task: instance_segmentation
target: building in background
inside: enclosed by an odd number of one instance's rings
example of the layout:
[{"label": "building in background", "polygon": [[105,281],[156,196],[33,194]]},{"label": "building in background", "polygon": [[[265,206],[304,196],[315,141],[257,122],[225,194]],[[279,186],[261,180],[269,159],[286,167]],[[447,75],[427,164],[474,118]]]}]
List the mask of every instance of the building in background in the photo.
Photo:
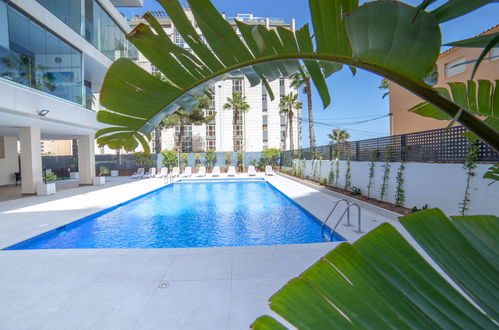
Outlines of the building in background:
[{"label": "building in background", "polygon": [[[262,84],[251,87],[248,80],[243,76],[238,76],[215,83],[212,87],[214,94],[211,108],[206,110],[207,115],[216,113],[215,119],[210,123],[197,126],[187,126],[184,132],[182,151],[187,152],[201,152],[209,149],[219,151],[259,151],[269,148],[289,148],[289,134],[285,144],[284,137],[284,130],[286,126],[286,116],[279,113],[280,96],[291,93],[299,93],[295,88],[290,88],[290,79],[279,79],[270,83],[276,99],[271,100]],[[288,25],[283,19],[255,17],[251,14],[239,14],[235,17],[225,17],[237,32],[235,20],[239,20],[249,24],[259,24],[264,25],[268,28],[284,27],[294,31],[295,27],[294,19]],[[249,111],[234,121],[234,111],[222,109],[228,98],[234,93],[239,93],[246,97],[246,101],[250,107]],[[164,12],[153,12],[167,34],[179,46],[189,49],[188,45],[182,38],[170,20]],[[179,130],[178,128],[163,129],[162,138],[162,149],[173,149],[177,147]],[[295,149],[301,146],[300,111],[295,111],[293,131]],[[153,74],[159,74],[158,70],[144,57],[139,54],[138,65]],[[134,17],[128,21],[132,28],[144,21],[139,17]],[[186,16],[196,25],[190,9],[185,9]],[[197,28],[198,32],[201,36],[201,31]]]},{"label": "building in background", "polygon": [[[412,107],[424,101],[423,100],[394,83],[390,82],[389,86],[391,122],[390,127],[390,135],[397,135],[433,129],[444,128],[449,124],[447,122],[425,117],[419,115],[408,111]],[[477,48],[469,48],[453,47],[440,55],[437,61],[439,79],[435,87],[448,87],[447,83],[452,82],[465,82],[470,79],[475,62],[481,53],[483,49]],[[499,48],[493,48],[482,62],[475,76],[474,80],[482,79],[493,81],[499,79]],[[498,25],[482,33],[486,34],[499,32],[499,25]]]},{"label": "building in background", "polygon": [[[97,130],[105,126],[97,122],[95,110],[100,108],[94,96],[100,89],[105,73],[114,60],[120,57],[137,58],[137,51],[124,37],[130,30],[128,23],[114,6],[142,6],[142,0],[0,0],[0,101],[0,178],[0,185],[14,184],[14,172],[22,172],[22,194],[36,194],[36,184],[42,182],[42,147],[49,148],[41,140],[78,140],[78,160],[81,184],[91,184],[95,174],[94,135]],[[20,166],[17,158],[20,151]]]}]

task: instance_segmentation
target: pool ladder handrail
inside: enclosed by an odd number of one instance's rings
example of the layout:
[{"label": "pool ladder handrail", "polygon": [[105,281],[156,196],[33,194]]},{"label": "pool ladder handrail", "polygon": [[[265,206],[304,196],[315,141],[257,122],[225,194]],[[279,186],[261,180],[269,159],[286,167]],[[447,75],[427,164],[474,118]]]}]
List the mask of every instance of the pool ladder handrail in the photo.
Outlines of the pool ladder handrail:
[{"label": "pool ladder handrail", "polygon": [[[327,223],[333,213],[339,204],[343,201],[347,203],[347,211],[348,209],[348,205],[350,205],[350,203],[347,199],[343,198],[336,201],[332,209],[324,222],[323,221],[322,228],[322,234],[324,237],[324,230]],[[348,211],[347,222],[346,226],[351,226],[350,221],[350,212]]]},{"label": "pool ladder handrail", "polygon": [[332,241],[333,237],[334,234],[338,226],[341,222],[346,213],[348,213],[348,218],[350,213],[349,211],[350,207],[354,206],[357,208],[358,214],[358,229],[353,231],[360,234],[363,233],[363,232],[361,228],[361,210],[360,206],[356,203],[350,203],[345,210],[339,219],[334,227],[331,232],[330,240]]},{"label": "pool ladder handrail", "polygon": [[164,178],[164,183],[168,185],[169,184],[174,182],[174,180],[173,176],[172,176],[168,174],[169,175],[165,175]]},{"label": "pool ladder handrail", "polygon": [[331,231],[330,240],[332,241],[333,236],[338,226],[341,222],[346,213],[347,215],[347,223],[344,225],[348,227],[352,226],[351,222],[350,224],[350,209],[353,205],[357,208],[358,212],[358,227],[356,231],[354,232],[359,233],[363,233],[362,229],[361,228],[361,210],[360,206],[356,203],[350,203],[347,199],[343,198],[336,201],[333,207],[325,221],[323,222],[322,227],[322,234],[324,237],[324,229],[328,221],[335,210],[339,204],[343,201],[347,203],[347,206],[343,213]]}]

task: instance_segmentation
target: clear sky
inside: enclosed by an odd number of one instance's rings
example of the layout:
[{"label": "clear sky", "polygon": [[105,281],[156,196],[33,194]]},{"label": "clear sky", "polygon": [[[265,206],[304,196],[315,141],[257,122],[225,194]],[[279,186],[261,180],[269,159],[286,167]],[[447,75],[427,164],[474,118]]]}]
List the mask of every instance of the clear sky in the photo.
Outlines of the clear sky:
[{"label": "clear sky", "polygon": [[[327,134],[334,128],[339,127],[348,130],[352,137],[351,140],[358,140],[389,135],[389,122],[388,117],[364,123],[355,123],[357,122],[382,116],[389,113],[388,97],[382,100],[383,92],[377,89],[380,82],[380,77],[366,71],[358,70],[355,78],[346,67],[328,79],[328,83],[332,97],[332,103],[328,108],[324,109],[320,98],[314,89],[313,99],[314,109],[314,122],[318,122],[315,127],[317,145],[323,145],[328,143]],[[260,17],[276,17],[283,18],[288,22],[295,17],[297,28],[306,23],[310,23],[310,14],[307,0],[253,0],[249,1],[233,0],[211,0],[220,12],[226,12],[228,16],[234,16],[239,13],[250,13]],[[499,3],[488,5],[472,13],[442,25],[443,43],[471,37],[480,33],[499,23]],[[154,0],[144,0],[144,8],[119,8],[126,16],[141,15],[148,10],[162,10],[161,5]],[[303,126],[303,146],[307,148],[309,144],[308,131],[308,125],[304,119]],[[301,95],[304,107],[303,118],[307,119],[308,115],[306,109],[306,97]],[[423,0],[404,0],[407,4],[418,5]],[[446,1],[440,0],[429,9]],[[361,4],[367,1],[360,0]]]}]

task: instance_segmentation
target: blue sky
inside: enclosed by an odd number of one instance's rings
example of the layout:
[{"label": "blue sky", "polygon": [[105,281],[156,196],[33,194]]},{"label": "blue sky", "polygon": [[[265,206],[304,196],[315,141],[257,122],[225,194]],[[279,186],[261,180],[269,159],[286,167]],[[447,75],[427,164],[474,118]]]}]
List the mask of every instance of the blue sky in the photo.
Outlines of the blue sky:
[{"label": "blue sky", "polygon": [[[328,108],[324,109],[320,98],[315,90],[313,95],[314,113],[314,121],[318,122],[315,127],[317,145],[323,145],[328,143],[327,135],[333,128],[340,127],[349,131],[353,140],[358,140],[389,135],[389,121],[387,117],[365,123],[355,124],[353,123],[389,114],[388,98],[382,99],[383,92],[377,89],[381,77],[359,69],[355,78],[346,68],[329,78],[328,83],[332,97],[332,103]],[[211,0],[220,12],[226,12],[228,16],[234,16],[239,13],[250,13],[262,17],[276,17],[283,18],[288,22],[294,17],[298,28],[311,21],[307,0],[253,0],[249,1],[229,0]],[[471,37],[480,33],[499,23],[499,4],[491,4],[472,13],[442,25],[443,43]],[[119,8],[127,17],[136,14],[140,15],[149,10],[162,10],[161,6],[154,0],[144,0],[144,8]],[[303,121],[303,146],[307,148],[309,144],[308,131],[308,124]],[[417,5],[423,0],[405,0],[404,2],[413,5]],[[306,109],[306,96],[301,95],[302,100]],[[305,120],[308,116],[306,110],[302,112]],[[437,6],[446,1],[440,0],[433,6]],[[367,1],[360,0],[361,4]]]}]

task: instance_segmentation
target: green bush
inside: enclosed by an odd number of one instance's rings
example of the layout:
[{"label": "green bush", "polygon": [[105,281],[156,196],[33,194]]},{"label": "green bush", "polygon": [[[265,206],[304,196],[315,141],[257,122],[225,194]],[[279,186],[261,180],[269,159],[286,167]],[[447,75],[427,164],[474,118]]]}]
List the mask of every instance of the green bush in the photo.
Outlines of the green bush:
[{"label": "green bush", "polygon": [[213,150],[207,150],[205,154],[205,166],[208,168],[212,168],[216,163],[217,156],[215,151]]},{"label": "green bush", "polygon": [[51,172],[45,172],[45,174],[43,176],[43,181],[46,182],[52,182],[57,180],[57,175],[55,173]]},{"label": "green bush", "polygon": [[107,175],[109,173],[109,169],[108,168],[104,166],[100,166],[99,169],[99,175],[101,176],[103,175]]},{"label": "green bush", "polygon": [[184,168],[185,169],[188,165],[188,155],[186,153],[182,153],[182,168]]},{"label": "green bush", "polygon": [[276,148],[268,148],[270,149],[263,150],[262,153],[261,162],[263,166],[270,165],[277,166],[281,152],[281,150]]},{"label": "green bush", "polygon": [[228,167],[229,166],[233,164],[231,164],[232,162],[232,153],[230,152],[226,152],[225,159],[225,164],[227,169]]},{"label": "green bush", "polygon": [[162,165],[169,168],[170,169],[177,166],[178,164],[178,155],[176,151],[170,150],[166,150],[161,153],[163,157]]},{"label": "green bush", "polygon": [[135,164],[141,167],[149,167],[153,166],[155,162],[152,155],[150,154],[146,154],[143,152],[136,152],[134,155],[134,160]]}]

